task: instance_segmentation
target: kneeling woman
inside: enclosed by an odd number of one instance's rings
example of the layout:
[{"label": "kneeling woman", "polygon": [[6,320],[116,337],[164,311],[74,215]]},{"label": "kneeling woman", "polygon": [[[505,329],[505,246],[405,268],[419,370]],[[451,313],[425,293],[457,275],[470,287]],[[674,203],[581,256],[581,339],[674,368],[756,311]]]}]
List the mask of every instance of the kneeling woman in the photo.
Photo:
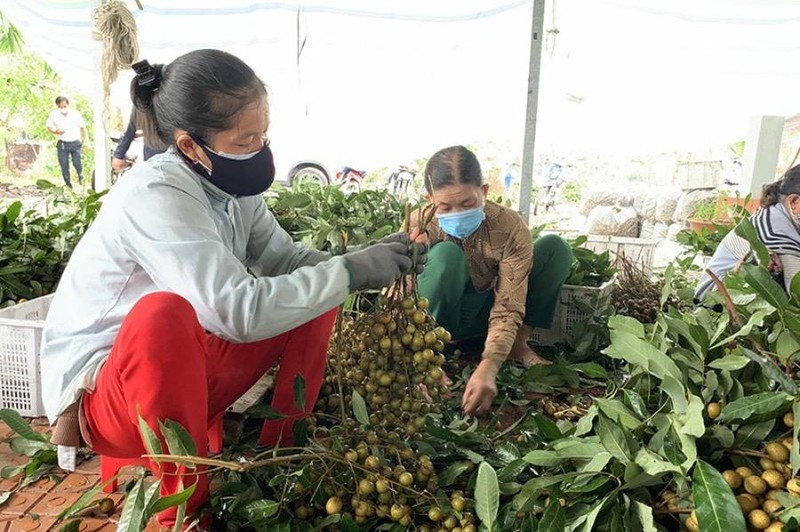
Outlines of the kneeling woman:
[{"label": "kneeling woman", "polygon": [[503,362],[509,358],[528,364],[548,363],[531,350],[527,342],[534,327],[551,327],[561,288],[568,276],[572,261],[572,254],[567,242],[555,235],[544,236],[532,244],[530,231],[517,212],[487,200],[488,185],[484,184],[480,165],[475,155],[462,145],[439,150],[430,158],[425,169],[426,200],[438,203],[438,210],[428,229],[430,250],[426,270],[418,279],[419,294],[429,299],[430,311],[438,323],[450,331],[456,339],[486,334],[486,339],[481,361],[467,383],[462,401],[463,410],[468,413],[488,412],[497,393],[496,376]]},{"label": "kneeling woman", "polygon": [[[262,194],[274,180],[274,165],[266,134],[270,122],[266,86],[245,63],[230,54],[212,49],[186,53],[167,66],[135,64],[138,74],[132,81],[132,96],[151,145],[162,144],[168,151],[134,167],[108,194],[97,217],[72,254],[54,298],[45,326],[41,358],[46,413],[55,424],[52,440],[60,445],[60,463],[69,466],[70,448],[79,445],[81,436],[99,454],[128,459],[147,453],[138,429],[139,415],[157,432],[160,420],[173,419],[188,430],[201,457],[207,453],[207,428],[275,363],[279,363],[272,406],[286,417],[265,422],[259,442],[268,446],[292,442],[292,423],[307,415],[317,398],[323,377],[328,342],[337,309],[351,289],[387,287],[412,266],[407,235],[394,235],[362,250],[335,257],[295,245],[266,207]],[[164,465],[153,470],[162,473],[162,493],[174,493],[180,486],[197,485],[187,509],[197,511],[208,495],[208,476]],[[305,410],[295,404],[293,385],[298,374],[305,380]],[[174,509],[158,517],[166,525],[175,519]]]}]

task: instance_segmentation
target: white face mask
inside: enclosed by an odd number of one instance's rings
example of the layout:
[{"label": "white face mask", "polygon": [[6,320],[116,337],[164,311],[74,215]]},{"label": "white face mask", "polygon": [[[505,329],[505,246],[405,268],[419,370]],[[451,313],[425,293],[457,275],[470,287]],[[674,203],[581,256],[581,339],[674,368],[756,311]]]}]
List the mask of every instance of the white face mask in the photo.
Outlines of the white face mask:
[{"label": "white face mask", "polygon": [[60,111],[62,115],[67,115],[69,111],[68,107],[63,109],[60,110]]}]

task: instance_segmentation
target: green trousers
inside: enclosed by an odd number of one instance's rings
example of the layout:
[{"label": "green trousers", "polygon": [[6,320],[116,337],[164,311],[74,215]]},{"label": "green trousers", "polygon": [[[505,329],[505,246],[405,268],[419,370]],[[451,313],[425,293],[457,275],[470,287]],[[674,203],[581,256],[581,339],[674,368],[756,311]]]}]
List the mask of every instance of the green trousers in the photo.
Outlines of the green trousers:
[{"label": "green trousers", "polygon": [[[494,291],[476,292],[472,284],[466,256],[459,246],[452,242],[442,242],[433,246],[428,253],[428,260],[424,271],[418,278],[418,293],[429,300],[429,310],[439,324],[451,332],[454,338],[464,338],[486,334],[490,312],[494,303]],[[559,300],[561,288],[568,277],[572,262],[571,248],[564,240],[556,235],[544,235],[534,242],[534,264],[529,277],[525,311],[523,323],[535,328],[550,328]]]}]

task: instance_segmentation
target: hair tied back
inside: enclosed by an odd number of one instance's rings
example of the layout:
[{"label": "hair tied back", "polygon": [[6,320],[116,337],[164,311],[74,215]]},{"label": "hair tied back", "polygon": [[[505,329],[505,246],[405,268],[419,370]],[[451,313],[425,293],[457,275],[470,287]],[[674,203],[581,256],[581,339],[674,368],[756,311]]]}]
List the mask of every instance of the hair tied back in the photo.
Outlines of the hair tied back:
[{"label": "hair tied back", "polygon": [[132,68],[138,76],[137,85],[150,88],[154,90],[159,86],[161,79],[161,75],[162,65],[157,65],[153,66],[146,60],[142,60],[132,65]]}]

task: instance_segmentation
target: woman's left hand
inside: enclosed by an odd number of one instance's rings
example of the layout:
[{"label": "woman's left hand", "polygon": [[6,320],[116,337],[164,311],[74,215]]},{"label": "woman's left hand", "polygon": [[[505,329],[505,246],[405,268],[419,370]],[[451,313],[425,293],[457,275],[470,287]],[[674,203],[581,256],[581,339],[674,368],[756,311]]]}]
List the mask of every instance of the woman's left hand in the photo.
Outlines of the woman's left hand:
[{"label": "woman's left hand", "polygon": [[472,374],[466,386],[462,400],[462,410],[469,415],[476,415],[485,414],[490,411],[492,403],[497,395],[496,377],[499,370],[498,363],[490,359],[483,359]]}]

